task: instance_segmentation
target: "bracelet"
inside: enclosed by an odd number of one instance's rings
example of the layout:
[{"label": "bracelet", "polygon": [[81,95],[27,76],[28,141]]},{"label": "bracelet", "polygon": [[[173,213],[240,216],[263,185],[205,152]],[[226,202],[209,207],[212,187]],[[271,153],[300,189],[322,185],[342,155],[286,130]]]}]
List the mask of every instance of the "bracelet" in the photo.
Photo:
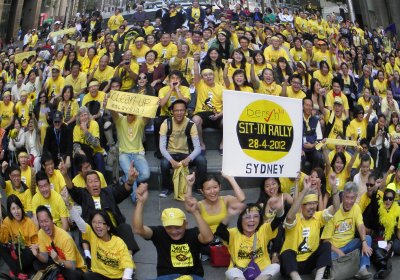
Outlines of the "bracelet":
[{"label": "bracelet", "polygon": [[364,239],[363,238],[362,243],[367,241],[365,240],[367,239]]}]

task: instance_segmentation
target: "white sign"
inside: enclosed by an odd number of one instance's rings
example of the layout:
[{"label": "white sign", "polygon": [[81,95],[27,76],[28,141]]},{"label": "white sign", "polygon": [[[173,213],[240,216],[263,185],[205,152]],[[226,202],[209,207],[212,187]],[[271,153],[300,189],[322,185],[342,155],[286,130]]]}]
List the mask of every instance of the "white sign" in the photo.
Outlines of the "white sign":
[{"label": "white sign", "polygon": [[223,133],[223,143],[224,151],[222,167],[223,172],[231,176],[254,177],[297,177],[297,172],[300,171],[302,140],[302,128],[303,124],[302,109],[302,100],[268,95],[225,90],[223,94],[223,110],[224,114]]}]

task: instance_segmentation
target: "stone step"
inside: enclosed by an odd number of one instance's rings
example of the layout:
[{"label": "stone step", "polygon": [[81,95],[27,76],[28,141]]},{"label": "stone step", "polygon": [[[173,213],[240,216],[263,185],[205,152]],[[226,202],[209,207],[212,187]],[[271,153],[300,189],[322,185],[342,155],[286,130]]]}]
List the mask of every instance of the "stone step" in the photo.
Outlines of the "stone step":
[{"label": "stone step", "polygon": [[[219,145],[222,137],[222,132],[223,131],[210,128],[208,128],[203,131],[203,137],[206,147],[207,150],[217,150],[219,149]],[[145,135],[144,145],[146,152],[155,151],[156,149],[155,136],[153,132],[151,131],[147,131],[146,130]]]}]

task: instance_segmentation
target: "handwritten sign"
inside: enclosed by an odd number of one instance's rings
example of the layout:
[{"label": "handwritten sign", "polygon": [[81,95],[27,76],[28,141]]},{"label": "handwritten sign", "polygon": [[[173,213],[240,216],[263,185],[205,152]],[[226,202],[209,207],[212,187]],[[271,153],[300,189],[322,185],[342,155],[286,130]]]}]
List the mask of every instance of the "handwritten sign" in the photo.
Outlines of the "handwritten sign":
[{"label": "handwritten sign", "polygon": [[66,29],[62,29],[58,31],[54,31],[49,34],[49,35],[51,38],[61,35],[68,34],[72,34],[76,32],[76,28],[74,27]]},{"label": "handwritten sign", "polygon": [[224,146],[224,152],[222,168],[224,173],[230,175],[248,177],[296,177],[300,167],[302,136],[302,101],[298,99],[279,97],[262,94],[257,94],[226,90],[223,94],[224,122],[223,132]]},{"label": "handwritten sign", "polygon": [[106,109],[113,110],[118,112],[132,114],[150,118],[154,118],[159,105],[159,98],[153,96],[138,94],[131,93],[111,90],[110,96],[107,101]]},{"label": "handwritten sign", "polygon": [[[335,145],[348,146],[352,146],[354,147],[358,145],[358,143],[357,141],[349,140],[339,139],[327,138],[325,144]],[[318,150],[320,150],[324,144],[321,142],[314,147]]]},{"label": "handwritten sign", "polygon": [[73,45],[77,45],[76,44],[80,47],[83,47],[88,48],[94,46],[94,43],[83,42],[79,41],[78,42],[73,40],[68,40],[67,42]]},{"label": "handwritten sign", "polygon": [[23,59],[28,58],[31,56],[35,56],[36,55],[36,51],[30,51],[26,52],[22,52],[17,54],[15,54],[15,63],[19,64],[20,63],[21,63]]}]

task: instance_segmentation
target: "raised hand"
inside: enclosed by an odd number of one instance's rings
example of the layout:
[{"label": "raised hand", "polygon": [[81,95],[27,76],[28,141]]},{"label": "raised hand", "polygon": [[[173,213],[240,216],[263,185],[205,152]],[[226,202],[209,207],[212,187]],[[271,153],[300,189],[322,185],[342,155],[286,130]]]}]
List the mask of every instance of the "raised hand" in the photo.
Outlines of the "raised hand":
[{"label": "raised hand", "polygon": [[195,182],[195,172],[194,172],[190,174],[189,173],[186,177],[186,180],[188,184],[188,185],[192,186]]},{"label": "raised hand", "polygon": [[194,213],[199,210],[198,209],[197,199],[191,196],[186,196],[185,199],[185,207],[186,211],[193,214]]},{"label": "raised hand", "polygon": [[136,190],[136,196],[137,202],[141,202],[144,203],[148,198],[148,184],[146,183],[140,183],[137,189]]}]

